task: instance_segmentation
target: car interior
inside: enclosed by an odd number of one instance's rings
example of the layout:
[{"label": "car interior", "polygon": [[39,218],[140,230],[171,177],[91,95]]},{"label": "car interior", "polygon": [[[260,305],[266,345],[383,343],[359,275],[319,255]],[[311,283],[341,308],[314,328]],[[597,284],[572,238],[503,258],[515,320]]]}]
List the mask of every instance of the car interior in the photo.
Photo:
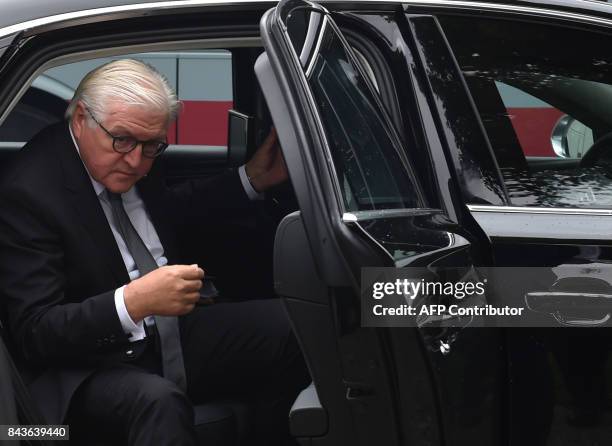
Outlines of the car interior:
[{"label": "car interior", "polygon": [[[182,244],[185,261],[203,265],[227,298],[246,296],[250,298],[273,296],[271,268],[271,250],[275,227],[281,217],[297,209],[290,184],[280,186],[259,203],[256,215],[249,218],[228,215],[222,225],[213,226],[208,222],[189,222],[181,233],[185,238],[196,242]],[[265,101],[256,81],[253,69],[254,61],[264,49],[252,46],[248,47],[227,48],[231,52],[233,83],[233,105],[225,118],[228,124],[227,143],[222,151],[202,146],[171,145],[158,162],[162,164],[169,185],[190,179],[211,176],[228,168],[241,166],[253,155],[272,127],[271,119]],[[64,119],[67,102],[54,94],[37,87],[35,82],[24,93],[0,126],[0,165],[5,166],[16,151],[40,130],[46,126]],[[108,56],[108,50],[62,60],[63,64],[84,60],[99,59],[101,55]],[[239,270],[246,280],[242,281],[231,280],[232,268]],[[49,63],[39,69],[37,73],[43,73],[55,64]],[[199,250],[193,246],[206,246],[206,253]],[[118,58],[126,50],[120,50],[113,58]],[[165,52],[172,53],[165,44]],[[177,52],[184,47],[176,47]],[[138,53],[146,56],[146,52]]]},{"label": "car interior", "polygon": [[[249,215],[224,215],[221,222],[189,221],[179,231],[179,243],[184,264],[197,263],[204,268],[208,277],[214,277],[215,283],[221,294],[217,301],[275,298],[273,279],[273,248],[276,229],[282,217],[298,209],[291,184],[284,184],[265,194],[265,198],[255,203],[254,212]],[[226,115],[228,130],[225,150],[211,150],[204,146],[171,146],[160,159],[169,185],[193,178],[210,176],[229,168],[242,166],[254,153],[272,127],[269,111],[257,82],[253,68],[256,59],[263,50],[252,37],[221,48],[231,53],[232,67],[233,105]],[[58,65],[111,56],[119,58],[124,54],[161,50],[171,52],[185,49],[185,43],[151,45],[99,50],[72,55],[49,61],[38,68],[20,88],[0,127],[0,165],[6,166],[14,154],[41,129],[48,125],[62,120],[67,104],[66,100],[38,87],[35,81],[42,72]],[[248,444],[250,421],[248,404],[242,401],[224,400],[195,406],[197,432],[203,445],[233,445]],[[0,373],[13,375],[13,385],[17,388],[16,404],[8,413],[14,412],[21,423],[43,425],[15,368],[8,370],[2,369]],[[0,351],[8,360],[2,364],[14,364],[8,357],[11,346],[11,335],[4,330],[2,334],[8,348]],[[210,48],[209,42],[189,42],[187,49]],[[115,438],[105,438],[101,431],[98,444],[117,444]],[[241,280],[235,280],[236,274],[240,274]]]},{"label": "car interior", "polygon": [[[135,53],[185,51],[212,49],[230,51],[232,63],[232,106],[225,117],[228,127],[228,138],[224,148],[208,148],[177,144],[170,147],[160,159],[169,183],[212,175],[227,168],[241,165],[251,156],[270,129],[271,118],[253,68],[263,49],[256,24],[259,18],[244,13],[231,19],[222,14],[201,16],[153,17],[124,23],[86,24],[85,29],[52,31],[30,39],[3,75],[3,88],[0,93],[0,165],[4,166],[29,137],[46,124],[62,119],[66,100],[48,96],[37,80],[47,70],[67,64],[107,57],[118,57]],[[266,194],[264,200],[256,203],[253,215],[224,215],[223,225],[199,221],[187,222],[180,232],[183,258],[186,263],[198,263],[213,277],[223,299],[264,298],[274,296],[275,287],[273,275],[276,270],[295,280],[286,280],[283,290],[276,289],[279,296],[297,296],[289,314],[316,385],[312,384],[299,395],[289,415],[291,433],[305,444],[311,444],[311,438],[326,435],[341,435],[343,426],[349,426],[348,405],[358,400],[359,388],[352,389],[356,396],[347,401],[344,377],[340,373],[340,365],[359,379],[361,363],[341,363],[336,344],[328,342],[337,336],[332,318],[336,303],[330,305],[328,293],[319,276],[302,222],[299,218],[289,219],[298,206],[294,192],[289,182]],[[198,433],[203,445],[233,445],[248,444],[250,407],[243,401],[210,401],[195,408]],[[25,420],[32,424],[42,424],[17,373],[13,373],[17,393],[16,422]],[[383,98],[390,96],[392,82],[376,62],[363,69]],[[362,63],[373,61],[371,48],[355,33],[346,32]],[[431,167],[422,141],[413,152],[416,162],[430,182],[435,182]],[[358,305],[347,290],[334,301],[349,307]],[[394,120],[401,120],[401,114],[394,107],[395,99],[382,101]],[[378,353],[375,346],[355,340],[355,349]],[[342,320],[344,328],[358,324],[358,319]],[[293,260],[284,264],[272,264],[275,257]],[[10,332],[2,334],[10,351],[11,345]],[[114,444],[113,440],[99,436],[100,444]],[[291,271],[295,264],[301,265],[299,275]],[[342,348],[353,349],[351,342],[344,341]],[[342,310],[357,315],[357,307]],[[325,397],[325,410],[319,401],[319,394]],[[381,403],[379,416],[384,419],[385,409]],[[428,187],[425,193],[435,196],[434,188]],[[234,280],[237,270],[242,280]]]}]

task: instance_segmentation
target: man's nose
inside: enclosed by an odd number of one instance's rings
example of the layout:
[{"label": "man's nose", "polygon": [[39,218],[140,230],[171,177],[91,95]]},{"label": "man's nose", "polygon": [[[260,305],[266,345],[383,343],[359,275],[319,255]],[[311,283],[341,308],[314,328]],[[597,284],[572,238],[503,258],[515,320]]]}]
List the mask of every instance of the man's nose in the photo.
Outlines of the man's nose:
[{"label": "man's nose", "polygon": [[143,157],[142,152],[142,143],[139,142],[136,147],[132,150],[124,155],[124,158],[130,167],[135,168],[139,166],[141,162]]}]

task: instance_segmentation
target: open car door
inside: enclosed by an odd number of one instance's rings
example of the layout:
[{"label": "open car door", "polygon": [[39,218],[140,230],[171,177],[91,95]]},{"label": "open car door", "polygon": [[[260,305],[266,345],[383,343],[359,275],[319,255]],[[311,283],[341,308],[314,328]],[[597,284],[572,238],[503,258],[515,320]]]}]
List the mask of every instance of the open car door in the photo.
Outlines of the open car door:
[{"label": "open car door", "polygon": [[[278,228],[275,244],[275,287],[285,304],[315,383],[300,395],[290,414],[291,431],[305,445],[337,445],[480,444],[489,446],[500,442],[500,353],[497,331],[489,330],[485,337],[480,329],[442,328],[434,326],[391,327],[373,322],[364,313],[372,296],[362,295],[360,284],[371,267],[418,268],[435,273],[435,267],[451,265],[458,271],[470,271],[475,258],[470,241],[474,236],[461,228],[452,202],[443,202],[444,209],[430,209],[398,133],[380,101],[375,88],[326,8],[303,0],[287,0],[265,14],[260,24],[265,50],[254,67],[273,118],[300,210],[285,217]],[[413,270],[412,280],[420,280],[418,269]]]}]

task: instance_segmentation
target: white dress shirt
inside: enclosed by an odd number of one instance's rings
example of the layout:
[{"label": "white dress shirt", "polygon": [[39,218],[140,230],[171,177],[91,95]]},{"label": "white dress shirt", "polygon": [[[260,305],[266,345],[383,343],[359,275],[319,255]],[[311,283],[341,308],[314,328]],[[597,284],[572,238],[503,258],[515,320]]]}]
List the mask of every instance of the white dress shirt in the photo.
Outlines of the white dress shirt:
[{"label": "white dress shirt", "polygon": [[[168,261],[164,254],[164,250],[158,235],[145,208],[144,204],[136,188],[132,188],[121,195],[123,205],[132,224],[159,267],[166,265]],[[120,233],[114,223],[111,205],[103,192],[107,188],[92,177],[84,164],[89,176],[95,192],[99,200],[121,254],[122,258],[131,281],[140,277],[140,273]],[[133,342],[146,337],[143,321],[135,323],[130,316],[126,308],[124,298],[125,285],[115,290],[114,297],[116,310],[124,332],[131,334],[129,341]],[[246,174],[245,165],[239,167],[239,177],[247,195],[252,200],[262,199],[263,195],[254,190]],[[80,157],[80,150],[76,141],[70,125],[69,129],[72,140]],[[148,326],[154,324],[153,316],[143,319]]]}]

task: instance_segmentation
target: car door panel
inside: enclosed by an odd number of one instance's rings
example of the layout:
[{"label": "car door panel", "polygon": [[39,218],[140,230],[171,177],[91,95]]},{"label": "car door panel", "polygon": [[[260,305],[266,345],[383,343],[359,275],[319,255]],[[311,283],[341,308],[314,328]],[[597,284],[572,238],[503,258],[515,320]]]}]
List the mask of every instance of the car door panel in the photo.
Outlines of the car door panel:
[{"label": "car door panel", "polygon": [[[550,320],[559,328],[504,328],[501,337],[508,387],[503,401],[507,411],[504,427],[510,445],[595,444],[608,441],[611,433],[607,427],[606,387],[610,385],[610,378],[605,365],[610,357],[608,330],[604,328],[576,329],[568,326],[604,327],[608,325],[610,305],[604,301],[600,318],[584,319],[568,317],[560,309],[553,320],[553,309]],[[610,210],[549,207],[512,206],[501,175],[488,176],[479,171],[474,178],[469,170],[463,169],[459,160],[450,158],[459,176],[470,179],[471,184],[461,183],[465,203],[490,242],[493,266],[543,268],[534,272],[533,278],[517,283],[509,291],[541,298],[550,298],[558,291],[570,291],[577,307],[569,312],[579,313],[594,303],[589,296],[589,286],[596,274],[609,275],[611,261],[609,243]],[[458,71],[455,58],[478,57],[491,58],[499,49],[477,51],[475,42],[488,40],[475,32],[472,49],[464,50],[460,44],[470,40],[458,38],[472,19],[469,14],[462,19],[445,15],[440,18],[442,25],[429,41],[435,48],[425,48],[432,57],[448,59],[447,70]],[[444,97],[437,114],[442,116],[455,106],[451,102],[462,102],[464,107],[472,106],[472,111],[464,114],[463,119],[481,122],[478,113],[490,117],[491,105],[485,99],[484,86],[476,104],[470,94],[486,76],[479,78],[472,76],[467,84],[464,78],[479,69],[477,63],[471,67],[461,66],[463,72],[452,82],[456,88],[463,84],[466,94]],[[466,148],[474,155],[482,151],[475,167],[499,164],[496,169],[513,163],[510,151],[504,152],[503,142],[511,143],[509,138],[488,141],[491,136],[509,132],[488,121],[484,140],[479,147]],[[496,178],[497,188],[502,191],[501,202],[481,202],[465,191],[489,185],[492,178]],[[543,28],[551,24],[533,11],[528,25],[536,29],[540,20]],[[434,95],[441,71],[430,70],[428,75]],[[521,35],[506,32],[505,45]],[[608,283],[601,292],[603,297],[609,295]],[[483,20],[475,29],[483,30],[487,19]],[[565,277],[559,271],[578,271]],[[453,20],[462,24],[461,28],[453,27]],[[496,29],[492,22],[488,28],[491,32]],[[450,48],[462,50],[458,56]],[[461,133],[451,131],[457,140]],[[456,147],[456,155],[462,152]]]},{"label": "car door panel", "polygon": [[[337,337],[333,310],[329,303],[331,291],[342,292],[354,285],[348,271],[344,259],[335,254],[333,244],[337,236],[330,237],[331,228],[324,224],[324,217],[320,211],[323,203],[311,199],[311,194],[317,194],[317,183],[313,180],[307,180],[307,176],[312,173],[303,167],[303,157],[308,157],[309,153],[299,151],[298,133],[287,110],[293,104],[279,100],[284,93],[277,87],[283,83],[272,69],[268,61],[268,54],[263,54],[256,63],[256,71],[282,145],[284,156],[301,210],[299,214],[286,217],[279,227],[275,244],[275,284],[277,293],[284,299],[288,312],[292,319],[294,329],[302,347],[322,405],[329,417],[329,430],[319,444],[335,444],[349,442],[356,444],[360,441],[355,432],[355,424],[349,402],[345,399],[347,388],[339,360],[338,347],[334,341]],[[388,406],[382,406],[380,417],[388,410]],[[324,243],[310,243],[311,239],[327,241]],[[386,436],[394,435],[394,429],[387,432]],[[296,256],[301,267],[296,269]],[[309,283],[307,287],[295,285]],[[378,355],[375,348],[371,355]],[[322,284],[313,289],[313,284]],[[385,379],[379,383],[385,386]],[[311,263],[308,259],[318,259]]]},{"label": "car door panel", "polygon": [[[336,44],[317,34],[323,29],[339,33],[330,19],[314,3],[282,2],[276,10],[266,14],[262,21],[262,32],[266,53],[257,62],[256,71],[278,132],[285,158],[301,209],[300,215],[315,266],[307,270],[316,272],[323,287],[305,294],[299,287],[290,287],[283,284],[308,282],[295,267],[292,239],[277,236],[275,247],[275,279],[278,293],[284,298],[307,359],[321,403],[329,418],[329,430],[338,432],[344,443],[365,444],[408,444],[409,439],[427,439],[427,444],[439,444],[443,438],[451,444],[494,444],[499,438],[499,404],[496,398],[499,372],[496,358],[490,359],[488,368],[477,361],[467,362],[474,369],[467,376],[477,379],[477,370],[487,370],[486,392],[481,393],[488,404],[476,403],[469,417],[456,417],[453,401],[465,403],[476,401],[466,389],[466,380],[449,378],[466,375],[466,363],[462,353],[443,356],[437,343],[447,333],[433,334],[427,330],[391,328],[387,329],[359,326],[360,302],[358,285],[362,267],[423,264],[430,265],[442,259],[452,259],[452,263],[467,266],[473,260],[468,239],[449,233],[453,221],[438,217],[440,210],[410,209],[395,211],[391,221],[385,221],[385,211],[342,211],[343,207],[364,205],[359,196],[355,202],[343,197],[336,186],[338,177],[333,165],[339,159],[328,155],[328,147],[335,148],[334,143],[327,140],[330,122],[338,118],[328,112],[321,115],[314,95],[325,95],[325,88],[310,90],[304,77],[318,72],[307,50],[298,50],[305,68],[304,72],[276,15],[305,8],[322,16],[304,21],[311,27],[304,38],[323,46]],[[496,338],[479,336],[475,333],[465,337],[480,339],[480,342],[467,342],[461,348],[463,333],[454,336],[452,348],[482,351],[483,343],[497,345]],[[419,246],[422,256],[406,256],[399,263],[392,253]],[[316,322],[310,311],[318,311],[321,317],[317,334],[309,333]],[[385,231],[371,226],[382,228],[397,227],[390,239],[375,235]],[[337,379],[344,383],[345,395],[337,394]],[[448,241],[444,244],[421,245],[428,239]],[[383,125],[390,126],[382,108],[378,108]],[[328,265],[336,263],[340,266],[341,278]],[[419,236],[408,228],[419,228]],[[373,201],[374,205],[384,206],[381,201]],[[318,310],[304,310],[315,305]],[[336,41],[345,44],[339,35]],[[288,27],[289,36],[295,31]]]},{"label": "car door panel", "polygon": [[[387,385],[387,379],[380,379],[368,385],[354,378],[353,373],[341,373],[343,358],[338,356],[337,330],[333,315],[333,308],[330,304],[330,293],[341,294],[347,299],[347,290],[354,286],[354,278],[349,278],[344,257],[340,257],[332,249],[337,249],[338,233],[331,232],[337,229],[350,236],[348,228],[342,226],[339,218],[335,218],[335,228],[321,220],[329,214],[325,200],[310,200],[310,195],[319,192],[318,188],[325,185],[326,176],[306,181],[304,177],[313,173],[308,167],[312,167],[311,148],[301,151],[296,136],[305,137],[304,130],[297,128],[291,120],[292,114],[286,111],[289,105],[299,117],[305,110],[296,110],[296,96],[288,94],[287,90],[279,92],[277,87],[288,81],[271,70],[264,71],[267,55],[263,55],[256,64],[256,70],[282,144],[284,155],[300,206],[304,229],[311,244],[317,264],[316,270],[327,286],[319,298],[325,303],[316,307],[321,315],[329,316],[303,321],[308,312],[302,311],[307,304],[300,300],[288,299],[288,308],[301,305],[300,316],[294,322],[298,337],[302,339],[302,344],[322,403],[330,417],[330,433],[336,433],[329,444],[335,441],[360,443],[368,438],[384,439],[387,444],[395,443],[396,430],[388,426],[395,418],[389,414],[388,391],[384,390]],[[309,335],[317,321],[319,328],[317,332],[327,334],[322,344],[331,349],[331,354],[327,357],[318,349],[313,347],[321,344],[312,342]],[[369,429],[364,429],[362,424],[355,421],[360,418],[359,413],[375,415],[374,419],[368,421]],[[357,395],[353,400],[347,400],[345,392],[356,395],[363,390],[370,397],[362,403]],[[365,350],[375,359],[381,352],[361,343],[363,347],[360,357],[364,356]],[[269,36],[264,33],[264,41],[270,57],[278,57],[271,43],[265,42]],[[331,266],[340,260],[341,269],[339,273]],[[286,262],[283,257],[275,257],[275,264]],[[378,366],[369,375],[384,373]],[[356,401],[358,405],[367,405],[360,410],[350,401]],[[375,412],[365,410],[368,406],[380,409]],[[269,12],[262,22],[262,32],[267,18],[271,17]],[[317,376],[316,370],[325,369],[321,376]],[[284,94],[286,99],[282,104],[277,104]],[[286,281],[277,275],[276,281],[282,283]],[[379,395],[370,390],[379,387]],[[338,381],[348,383],[338,387]],[[277,242],[276,252],[282,251]],[[364,245],[357,238],[357,244]],[[333,405],[337,400],[338,406]]]}]

